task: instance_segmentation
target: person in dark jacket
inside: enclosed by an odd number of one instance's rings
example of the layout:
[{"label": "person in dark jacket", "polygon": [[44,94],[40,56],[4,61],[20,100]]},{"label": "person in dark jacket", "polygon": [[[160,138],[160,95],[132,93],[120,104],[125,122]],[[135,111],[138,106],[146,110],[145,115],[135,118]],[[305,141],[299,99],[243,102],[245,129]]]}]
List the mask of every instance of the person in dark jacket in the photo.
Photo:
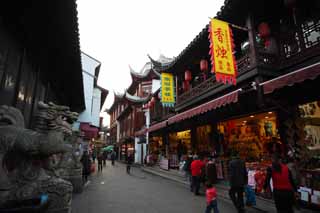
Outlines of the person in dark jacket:
[{"label": "person in dark jacket", "polygon": [[106,166],[106,162],[108,153],[105,151],[103,151],[103,166]]},{"label": "person in dark jacket", "polygon": [[207,162],[205,170],[206,180],[207,181],[213,184],[215,184],[217,181],[217,176],[215,162],[213,158],[211,157],[209,157],[209,161]]},{"label": "person in dark jacket", "polygon": [[133,154],[128,154],[127,159],[127,163],[126,170],[128,174],[130,174],[131,166],[133,162],[134,158],[133,160]]},{"label": "person in dark jacket", "polygon": [[113,149],[111,153],[111,158],[112,166],[114,166],[115,165],[116,153]]},{"label": "person in dark jacket", "polygon": [[98,162],[98,172],[102,172],[103,164],[103,154],[101,153],[99,153],[97,158]]},{"label": "person in dark jacket", "polygon": [[291,171],[289,169],[287,165],[280,163],[279,157],[275,154],[272,158],[272,166],[267,169],[267,173],[266,180],[264,185],[264,189],[265,189],[270,186],[270,181],[272,177],[273,189],[273,195],[276,207],[278,213],[293,213],[294,198],[294,194],[297,190],[296,186],[292,177]]},{"label": "person in dark jacket", "polygon": [[88,176],[90,175],[90,171],[91,163],[87,150],[86,152],[85,150],[80,160],[80,163],[81,161],[83,167],[82,170],[82,178],[84,185],[88,180]]},{"label": "person in dark jacket", "polygon": [[233,158],[229,164],[229,177],[230,185],[231,187],[229,191],[229,195],[234,205],[237,209],[239,213],[245,212],[244,211],[244,200],[243,198],[244,188],[247,183],[247,174],[246,167],[244,161],[240,159],[238,151],[233,153]]}]

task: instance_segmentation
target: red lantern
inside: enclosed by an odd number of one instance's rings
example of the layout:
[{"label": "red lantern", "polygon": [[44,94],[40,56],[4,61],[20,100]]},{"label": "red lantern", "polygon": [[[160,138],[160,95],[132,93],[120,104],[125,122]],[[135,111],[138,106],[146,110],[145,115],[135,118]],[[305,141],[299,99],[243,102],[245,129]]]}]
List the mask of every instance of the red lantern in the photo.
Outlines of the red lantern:
[{"label": "red lantern", "polygon": [[261,37],[262,38],[266,38],[270,36],[270,29],[268,24],[264,22],[263,22],[259,24],[258,29],[259,33]]},{"label": "red lantern", "polygon": [[187,70],[185,72],[185,81],[191,81],[192,77],[192,75],[191,71]]},{"label": "red lantern", "polygon": [[182,87],[184,92],[189,90],[189,81],[184,81]]},{"label": "red lantern", "polygon": [[200,70],[204,72],[208,70],[208,64],[207,60],[203,59],[200,61]]}]

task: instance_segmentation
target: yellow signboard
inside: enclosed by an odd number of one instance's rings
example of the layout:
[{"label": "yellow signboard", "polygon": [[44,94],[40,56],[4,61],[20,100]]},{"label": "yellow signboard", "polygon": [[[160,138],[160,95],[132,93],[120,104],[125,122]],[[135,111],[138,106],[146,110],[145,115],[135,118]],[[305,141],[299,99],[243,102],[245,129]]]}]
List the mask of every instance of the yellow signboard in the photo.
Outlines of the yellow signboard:
[{"label": "yellow signboard", "polygon": [[229,83],[236,84],[236,80],[237,70],[236,61],[233,54],[233,50],[234,46],[232,32],[230,28],[228,23],[215,19],[211,19],[210,30],[210,43],[211,51],[210,49],[211,56],[212,68],[212,72],[215,72],[217,81],[221,81],[224,83]]},{"label": "yellow signboard", "polygon": [[164,106],[169,106],[173,107],[175,102],[175,96],[174,83],[174,79],[172,74],[170,73],[161,73],[161,101]]}]

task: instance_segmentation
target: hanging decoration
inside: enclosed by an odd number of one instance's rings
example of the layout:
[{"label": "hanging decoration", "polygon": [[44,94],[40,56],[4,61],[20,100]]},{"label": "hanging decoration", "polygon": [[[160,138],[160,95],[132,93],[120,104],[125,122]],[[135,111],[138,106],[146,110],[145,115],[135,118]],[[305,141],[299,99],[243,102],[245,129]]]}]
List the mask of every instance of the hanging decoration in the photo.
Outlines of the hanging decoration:
[{"label": "hanging decoration", "polygon": [[175,91],[173,74],[169,73],[161,73],[161,86],[160,90],[161,96],[161,102],[164,107],[174,107],[175,101]]},{"label": "hanging decoration", "polygon": [[215,72],[216,80],[224,83],[225,84],[227,83],[236,85],[237,67],[235,58],[233,54],[234,48],[233,36],[232,31],[228,23],[215,19],[211,19],[209,30],[210,51],[209,53],[211,56],[212,72]]},{"label": "hanging decoration", "polygon": [[207,78],[206,72],[208,71],[208,64],[207,60],[203,59],[200,61],[200,69],[202,73],[202,76],[203,80],[206,80]]},{"label": "hanging decoration", "polygon": [[204,72],[208,71],[208,64],[207,60],[203,59],[200,61],[200,69],[203,73]]},{"label": "hanging decoration", "polygon": [[188,91],[189,89],[189,81],[183,81],[183,83],[182,87],[184,92]]},{"label": "hanging decoration", "polygon": [[271,33],[270,27],[269,27],[268,23],[264,22],[263,22],[259,24],[258,29],[259,34],[262,39],[264,43],[264,47],[267,48],[271,45],[270,37]]},{"label": "hanging decoration", "polygon": [[192,74],[190,70],[186,70],[185,73],[185,81],[191,81],[192,79]]}]

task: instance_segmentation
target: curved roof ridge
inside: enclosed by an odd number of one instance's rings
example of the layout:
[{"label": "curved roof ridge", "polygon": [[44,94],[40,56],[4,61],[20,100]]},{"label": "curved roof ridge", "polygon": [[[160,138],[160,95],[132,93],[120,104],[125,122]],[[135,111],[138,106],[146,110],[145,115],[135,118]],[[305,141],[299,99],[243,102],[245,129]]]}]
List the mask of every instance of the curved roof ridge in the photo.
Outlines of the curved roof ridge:
[{"label": "curved roof ridge", "polygon": [[128,100],[134,102],[139,103],[143,103],[147,102],[150,98],[150,95],[149,95],[145,97],[141,97],[133,95],[132,95],[126,91],[125,96]]}]

